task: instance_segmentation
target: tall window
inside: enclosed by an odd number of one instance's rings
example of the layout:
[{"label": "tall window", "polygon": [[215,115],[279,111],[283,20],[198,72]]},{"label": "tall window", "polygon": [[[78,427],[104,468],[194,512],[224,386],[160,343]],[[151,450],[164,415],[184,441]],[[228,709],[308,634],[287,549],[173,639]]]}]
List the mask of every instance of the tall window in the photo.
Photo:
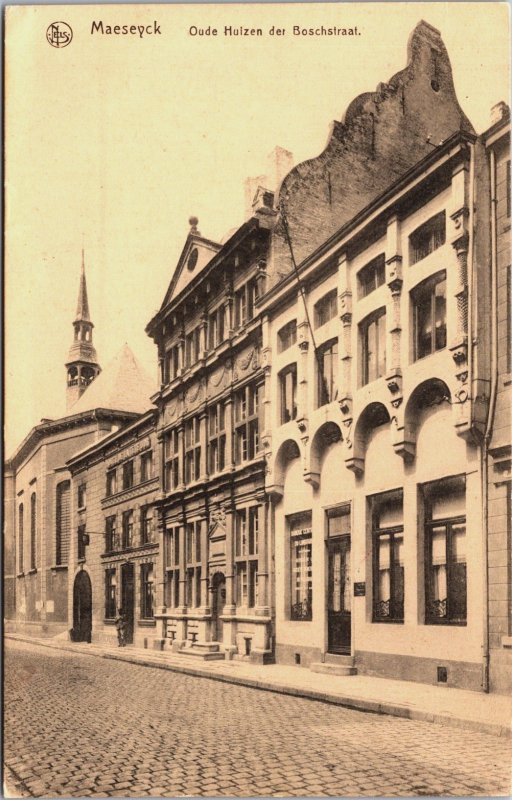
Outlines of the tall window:
[{"label": "tall window", "polygon": [[200,479],[201,463],[200,430],[200,422],[199,417],[195,417],[185,422],[185,482],[189,483]]},{"label": "tall window", "polygon": [[201,329],[198,327],[185,336],[185,366],[189,368],[198,362],[201,355]]},{"label": "tall window", "polygon": [[249,385],[238,391],[235,396],[235,451],[236,463],[240,464],[248,460],[254,459],[258,452],[259,446],[259,424],[258,420],[259,408],[259,387],[254,385]]},{"label": "tall window", "polygon": [[386,318],[385,309],[380,309],[361,323],[360,328],[362,347],[362,383],[365,385],[385,375],[386,367]]},{"label": "tall window", "polygon": [[372,520],[373,558],[373,621],[404,622],[404,571],[403,548],[403,494],[400,490],[376,496],[371,499]]},{"label": "tall window", "polygon": [[186,584],[186,604],[189,608],[194,607],[199,607],[201,604],[201,521],[194,521],[187,524],[185,528]]},{"label": "tall window", "polygon": [[448,624],[465,625],[467,618],[466,534],[465,499],[465,475],[434,482],[423,486],[425,525],[425,563],[426,567],[425,584],[426,595],[425,612],[425,623],[430,624]]},{"label": "tall window", "polygon": [[117,598],[116,593],[117,593],[116,570],[115,568],[110,568],[105,570],[105,619],[115,619],[117,611]]},{"label": "tall window", "polygon": [[335,289],[327,294],[316,303],[314,307],[314,327],[317,328],[323,325],[336,316],[337,312],[337,290]]},{"label": "tall window", "polygon": [[208,435],[209,439],[208,444],[208,463],[209,473],[212,475],[222,471],[225,467],[225,448],[226,444],[225,421],[225,413],[224,404],[220,402],[209,408],[208,415]]},{"label": "tall window", "polygon": [[81,560],[85,559],[86,555],[86,546],[87,542],[86,525],[82,524],[77,527],[77,559]]},{"label": "tall window", "polygon": [[69,555],[71,526],[70,503],[70,481],[63,481],[57,485],[56,492],[56,565],[63,565],[68,563]]},{"label": "tall window", "polygon": [[208,316],[208,343],[209,349],[213,349],[219,345],[224,341],[225,331],[225,306],[221,306]]},{"label": "tall window", "polygon": [[337,395],[338,363],[338,340],[334,338],[317,349],[318,398],[318,407],[319,407],[336,399]]},{"label": "tall window", "polygon": [[123,549],[130,548],[134,545],[134,526],[133,511],[124,511],[122,517],[122,543]]},{"label": "tall window", "polygon": [[414,320],[414,356],[415,360],[422,358],[446,347],[447,336],[446,323],[446,274],[444,271],[425,281],[415,288],[411,294],[413,306]]},{"label": "tall window", "polygon": [[380,254],[360,270],[358,274],[359,293],[359,297],[365,297],[385,283],[385,254]]},{"label": "tall window", "polygon": [[178,488],[180,481],[179,458],[179,437],[178,430],[176,429],[166,434],[164,442],[165,474],[165,490],[168,492]]},{"label": "tall window", "polygon": [[512,372],[512,267],[510,264],[507,268],[507,312],[507,324],[506,328],[507,334],[506,352],[507,362],[507,371],[508,373]]},{"label": "tall window", "polygon": [[79,509],[84,509],[86,506],[86,485],[87,484],[83,483],[78,486],[77,497],[77,503]]},{"label": "tall window", "polygon": [[141,619],[153,619],[154,613],[154,581],[153,564],[147,563],[140,566],[140,585],[141,589],[140,596],[140,607]]},{"label": "tall window", "polygon": [[35,492],[31,494],[31,503],[30,507],[31,511],[30,526],[30,570],[36,570],[36,494]]},{"label": "tall window", "polygon": [[116,516],[111,516],[106,518],[105,525],[105,542],[106,552],[112,552],[118,549],[119,545],[116,528]]},{"label": "tall window", "polygon": [[153,512],[152,508],[148,506],[144,506],[141,510],[140,526],[141,538],[141,543],[142,545],[150,543],[153,541]]},{"label": "tall window", "polygon": [[278,339],[278,351],[279,353],[284,351],[297,342],[297,325],[296,320],[292,320],[279,330],[277,335]]},{"label": "tall window", "polygon": [[511,204],[512,200],[511,193],[511,162],[509,159],[506,163],[506,215],[509,219],[511,215]]},{"label": "tall window", "polygon": [[259,506],[254,506],[247,509],[236,510],[235,523],[235,557],[236,587],[236,601],[238,606],[251,608],[257,605],[258,571],[258,516]]},{"label": "tall window", "polygon": [[291,592],[290,615],[291,620],[300,621],[312,621],[312,539],[311,514],[301,516],[293,517],[289,520],[290,530],[290,558]]},{"label": "tall window", "polygon": [[280,413],[281,425],[297,418],[297,368],[295,363],[283,369],[279,374],[280,408]]},{"label": "tall window", "polygon": [[111,496],[117,492],[117,473],[115,468],[107,469],[106,480],[106,495]]},{"label": "tall window", "polygon": [[23,503],[20,503],[18,509],[18,568],[20,573],[24,572],[24,508]]},{"label": "tall window", "polygon": [[140,463],[141,467],[141,482],[149,481],[153,476],[153,456],[152,451],[150,451],[142,454]]},{"label": "tall window", "polygon": [[123,490],[125,490],[133,487],[134,481],[134,468],[133,459],[123,464],[122,473],[122,486]]},{"label": "tall window", "polygon": [[163,364],[163,383],[167,384],[178,376],[179,368],[179,345],[175,345],[165,353]]},{"label": "tall window", "polygon": [[174,608],[179,607],[179,558],[180,536],[180,527],[166,528],[166,571],[165,602],[166,606]]},{"label": "tall window", "polygon": [[256,279],[251,279],[248,283],[237,290],[234,296],[234,320],[235,330],[254,318],[254,307],[259,295],[258,284]]},{"label": "tall window", "polygon": [[411,265],[415,264],[443,245],[446,239],[446,228],[445,211],[443,211],[428,220],[413,232],[409,237],[409,261]]}]

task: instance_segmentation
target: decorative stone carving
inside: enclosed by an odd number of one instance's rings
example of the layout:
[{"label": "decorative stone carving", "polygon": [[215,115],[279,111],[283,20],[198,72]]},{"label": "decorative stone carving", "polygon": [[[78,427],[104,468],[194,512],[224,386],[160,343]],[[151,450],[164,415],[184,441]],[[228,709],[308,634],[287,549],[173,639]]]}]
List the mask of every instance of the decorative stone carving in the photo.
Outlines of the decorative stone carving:
[{"label": "decorative stone carving", "polygon": [[402,256],[397,254],[394,255],[386,261],[387,275],[387,283],[392,295],[396,295],[400,294],[403,282],[402,269]]}]

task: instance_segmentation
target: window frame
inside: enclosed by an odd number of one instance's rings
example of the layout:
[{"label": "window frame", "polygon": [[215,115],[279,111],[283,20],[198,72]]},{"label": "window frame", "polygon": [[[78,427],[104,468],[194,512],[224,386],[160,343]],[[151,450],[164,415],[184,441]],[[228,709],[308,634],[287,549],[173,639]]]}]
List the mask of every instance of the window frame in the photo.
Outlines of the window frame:
[{"label": "window frame", "polygon": [[141,506],[140,513],[140,541],[141,545],[144,545],[153,543],[154,531],[154,526],[153,507],[149,505]]},{"label": "window frame", "polygon": [[443,210],[435,214],[420,225],[409,235],[409,265],[412,266],[430,255],[446,243],[446,212],[444,208]]},{"label": "window frame", "polygon": [[[441,270],[417,284],[411,291],[411,303],[413,318],[413,361],[415,362],[447,348],[447,279],[446,270]],[[430,350],[419,356],[419,325],[418,318],[420,313],[426,308],[427,300],[430,307]],[[439,330],[444,330],[444,343],[439,348],[436,343],[438,332],[436,325],[436,288],[444,283],[444,323]]]},{"label": "window frame", "polygon": [[85,537],[86,535],[86,523],[80,523],[77,528],[77,560],[81,561],[85,560],[86,556],[86,541]]},{"label": "window frame", "polygon": [[201,539],[203,520],[194,520],[186,523],[184,528],[185,544],[185,564],[186,594],[185,603],[188,608],[199,608],[201,605]]},{"label": "window frame", "polygon": [[[464,479],[464,503],[466,509],[466,475],[457,475],[430,482],[421,486],[422,490],[424,517],[423,524],[424,546],[424,574],[425,606],[424,619],[426,625],[444,625],[462,627],[467,626],[467,600],[468,596],[467,563],[467,553],[465,552],[465,562],[454,562],[452,541],[454,536],[453,529],[459,526],[464,526],[464,540],[467,545],[467,514],[457,514],[432,519],[431,498],[436,486],[441,486],[451,481],[455,482],[460,479]],[[433,554],[433,529],[445,527],[445,579],[447,596],[442,600],[436,600],[432,597],[434,573]],[[464,565],[464,616],[451,615],[454,603],[454,566],[458,563]],[[446,616],[440,616],[432,611],[431,605],[446,602]]]},{"label": "window frame", "polygon": [[[70,495],[71,489],[71,484],[69,480],[65,480],[58,483],[56,487],[56,530],[55,563],[58,566],[64,566],[68,564],[70,551],[71,527],[71,499]],[[62,513],[62,498],[66,491],[68,492],[68,516],[67,525]],[[67,559],[63,560],[65,554]]]},{"label": "window frame", "polygon": [[122,549],[124,550],[131,549],[134,545],[134,513],[132,509],[128,509],[122,512]]},{"label": "window frame", "polygon": [[30,521],[30,571],[36,571],[36,555],[37,557],[36,548],[36,540],[37,530],[36,526],[37,522],[37,504],[36,493],[32,491],[30,502],[30,512],[31,516]]},{"label": "window frame", "polygon": [[258,605],[258,573],[259,521],[259,505],[235,509],[235,577],[236,605],[241,608],[253,608]]},{"label": "window frame", "polygon": [[[403,498],[403,490],[397,489],[369,497],[371,504],[371,530],[373,575],[372,598],[372,622],[380,623],[404,624],[405,585],[405,568],[397,558],[397,547],[396,540],[400,538],[404,547]],[[389,536],[389,580],[390,584],[389,593],[389,611],[387,615],[379,612],[378,606],[386,601],[380,600],[380,542],[385,536]],[[385,525],[379,524],[379,518],[381,507],[387,502],[396,498],[400,501],[401,507],[402,524]],[[397,597],[398,591],[400,587],[396,585],[396,570],[401,568],[401,576],[402,598]]]},{"label": "window frame", "polygon": [[180,468],[180,435],[178,429],[175,428],[166,432],[164,436],[164,484],[166,492],[175,490],[181,485]]},{"label": "window frame", "polygon": [[338,312],[338,306],[337,289],[335,288],[329,291],[314,304],[313,312],[314,322],[314,329],[320,328],[336,317]]},{"label": "window frame", "polygon": [[293,319],[280,328],[277,333],[277,349],[278,353],[284,352],[291,347],[297,342],[297,320]]},{"label": "window frame", "polygon": [[[313,622],[313,549],[312,518],[311,511],[307,514],[293,515],[287,518],[290,562],[290,576],[289,587],[290,597],[289,620],[297,622]],[[308,555],[306,559],[306,580],[304,585],[302,584],[303,576],[303,560],[300,550],[306,546]],[[294,525],[300,526],[294,529]]]},{"label": "window frame", "polygon": [[[279,396],[279,403],[280,423],[281,425],[296,419],[298,411],[297,398],[298,390],[297,377],[297,364],[294,362],[281,369],[278,374]],[[288,399],[288,391],[291,390],[291,397]],[[288,386],[290,375],[291,377],[291,386]],[[292,401],[288,409],[288,400]]]},{"label": "window frame", "polygon": [[18,570],[19,574],[24,573],[24,504],[22,501],[18,506]]},{"label": "window frame", "polygon": [[184,471],[185,475],[184,480],[186,485],[198,481],[201,476],[201,422],[200,417],[196,415],[186,420],[184,428]]},{"label": "window frame", "polygon": [[[366,264],[357,272],[358,296],[361,299],[368,296],[385,284],[386,280],[385,258],[385,254],[381,253]],[[375,285],[371,286],[372,282]]]},{"label": "window frame", "polygon": [[[384,306],[375,310],[359,323],[359,333],[361,345],[361,386],[365,386],[381,378],[385,377],[387,368],[387,357],[386,346],[387,342],[386,307]],[[376,352],[374,361],[375,365],[375,375],[370,375],[369,348],[369,333],[370,329],[374,324],[376,327],[376,334],[375,338],[376,346]]]},{"label": "window frame", "polygon": [[[317,349],[316,367],[317,377],[317,409],[336,400],[338,393],[339,365],[339,348],[338,338],[334,337],[321,345]],[[331,366],[328,385],[326,387],[325,374],[325,357],[328,352],[331,356]]]},{"label": "window frame", "polygon": [[259,434],[260,393],[262,389],[262,384],[256,383],[250,383],[235,392],[234,405],[234,421],[235,463],[239,465],[253,460],[258,456],[260,447]]},{"label": "window frame", "polygon": [[122,468],[122,491],[124,491],[133,488],[135,482],[134,477],[134,459],[130,459],[123,463]]},{"label": "window frame", "polygon": [[223,401],[219,401],[208,408],[208,414],[206,423],[208,427],[208,471],[210,475],[218,474],[224,470],[226,465],[226,410]]},{"label": "window frame", "polygon": [[119,548],[119,541],[117,529],[117,518],[115,514],[105,517],[105,552],[107,553],[116,552]]},{"label": "window frame", "polygon": [[117,468],[113,467],[106,470],[106,496],[109,497],[115,495],[117,492]]},{"label": "window frame", "polygon": [[140,461],[140,483],[145,482],[151,480],[153,477],[153,450],[149,450],[141,454]]},{"label": "window frame", "polygon": [[154,564],[151,562],[140,564],[140,620],[153,620],[155,608],[155,575]]},{"label": "window frame", "polygon": [[181,531],[180,526],[173,526],[165,529],[166,541],[165,587],[165,602],[167,607],[174,608],[179,607],[180,555],[180,539]]},{"label": "window frame", "polygon": [[86,483],[83,482],[78,485],[77,492],[77,507],[80,511],[86,508]]},{"label": "window frame", "polygon": [[117,576],[115,567],[110,567],[105,569],[105,605],[104,612],[106,620],[114,620],[117,614]]}]

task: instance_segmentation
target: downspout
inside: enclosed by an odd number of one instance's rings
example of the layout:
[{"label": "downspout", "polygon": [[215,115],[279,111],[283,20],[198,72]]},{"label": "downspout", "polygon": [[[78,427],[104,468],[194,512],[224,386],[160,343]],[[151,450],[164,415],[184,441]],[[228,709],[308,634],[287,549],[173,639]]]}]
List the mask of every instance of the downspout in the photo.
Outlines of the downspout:
[{"label": "downspout", "polygon": [[484,613],[483,661],[482,668],[482,685],[483,691],[488,693],[490,689],[489,666],[489,593],[488,566],[488,452],[492,433],[496,403],[498,375],[497,366],[497,245],[496,222],[496,171],[494,150],[490,148],[490,173],[491,211],[490,221],[491,235],[491,358],[491,378],[489,406],[483,446],[481,453],[482,499],[483,545]]}]

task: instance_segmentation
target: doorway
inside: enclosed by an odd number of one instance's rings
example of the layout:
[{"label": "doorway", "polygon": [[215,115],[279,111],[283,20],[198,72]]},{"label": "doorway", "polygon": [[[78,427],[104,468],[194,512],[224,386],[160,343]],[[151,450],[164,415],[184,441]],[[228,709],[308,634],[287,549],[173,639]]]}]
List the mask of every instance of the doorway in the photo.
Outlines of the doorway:
[{"label": "doorway", "polygon": [[92,590],[90,578],[86,571],[82,570],[77,573],[75,578],[73,590],[73,627],[71,635],[74,642],[91,642],[92,628]]},{"label": "doorway", "polygon": [[351,584],[350,553],[351,547],[350,536],[346,535],[328,539],[328,594],[327,598],[328,614],[328,652],[335,654],[351,654]]},{"label": "doorway", "polygon": [[121,604],[123,615],[125,619],[125,640],[126,644],[132,644],[134,631],[134,567],[133,563],[124,563],[121,568]]},{"label": "doorway", "polygon": [[216,642],[223,642],[223,621],[221,617],[223,613],[226,600],[226,581],[223,573],[215,573],[212,580],[212,634]]}]

